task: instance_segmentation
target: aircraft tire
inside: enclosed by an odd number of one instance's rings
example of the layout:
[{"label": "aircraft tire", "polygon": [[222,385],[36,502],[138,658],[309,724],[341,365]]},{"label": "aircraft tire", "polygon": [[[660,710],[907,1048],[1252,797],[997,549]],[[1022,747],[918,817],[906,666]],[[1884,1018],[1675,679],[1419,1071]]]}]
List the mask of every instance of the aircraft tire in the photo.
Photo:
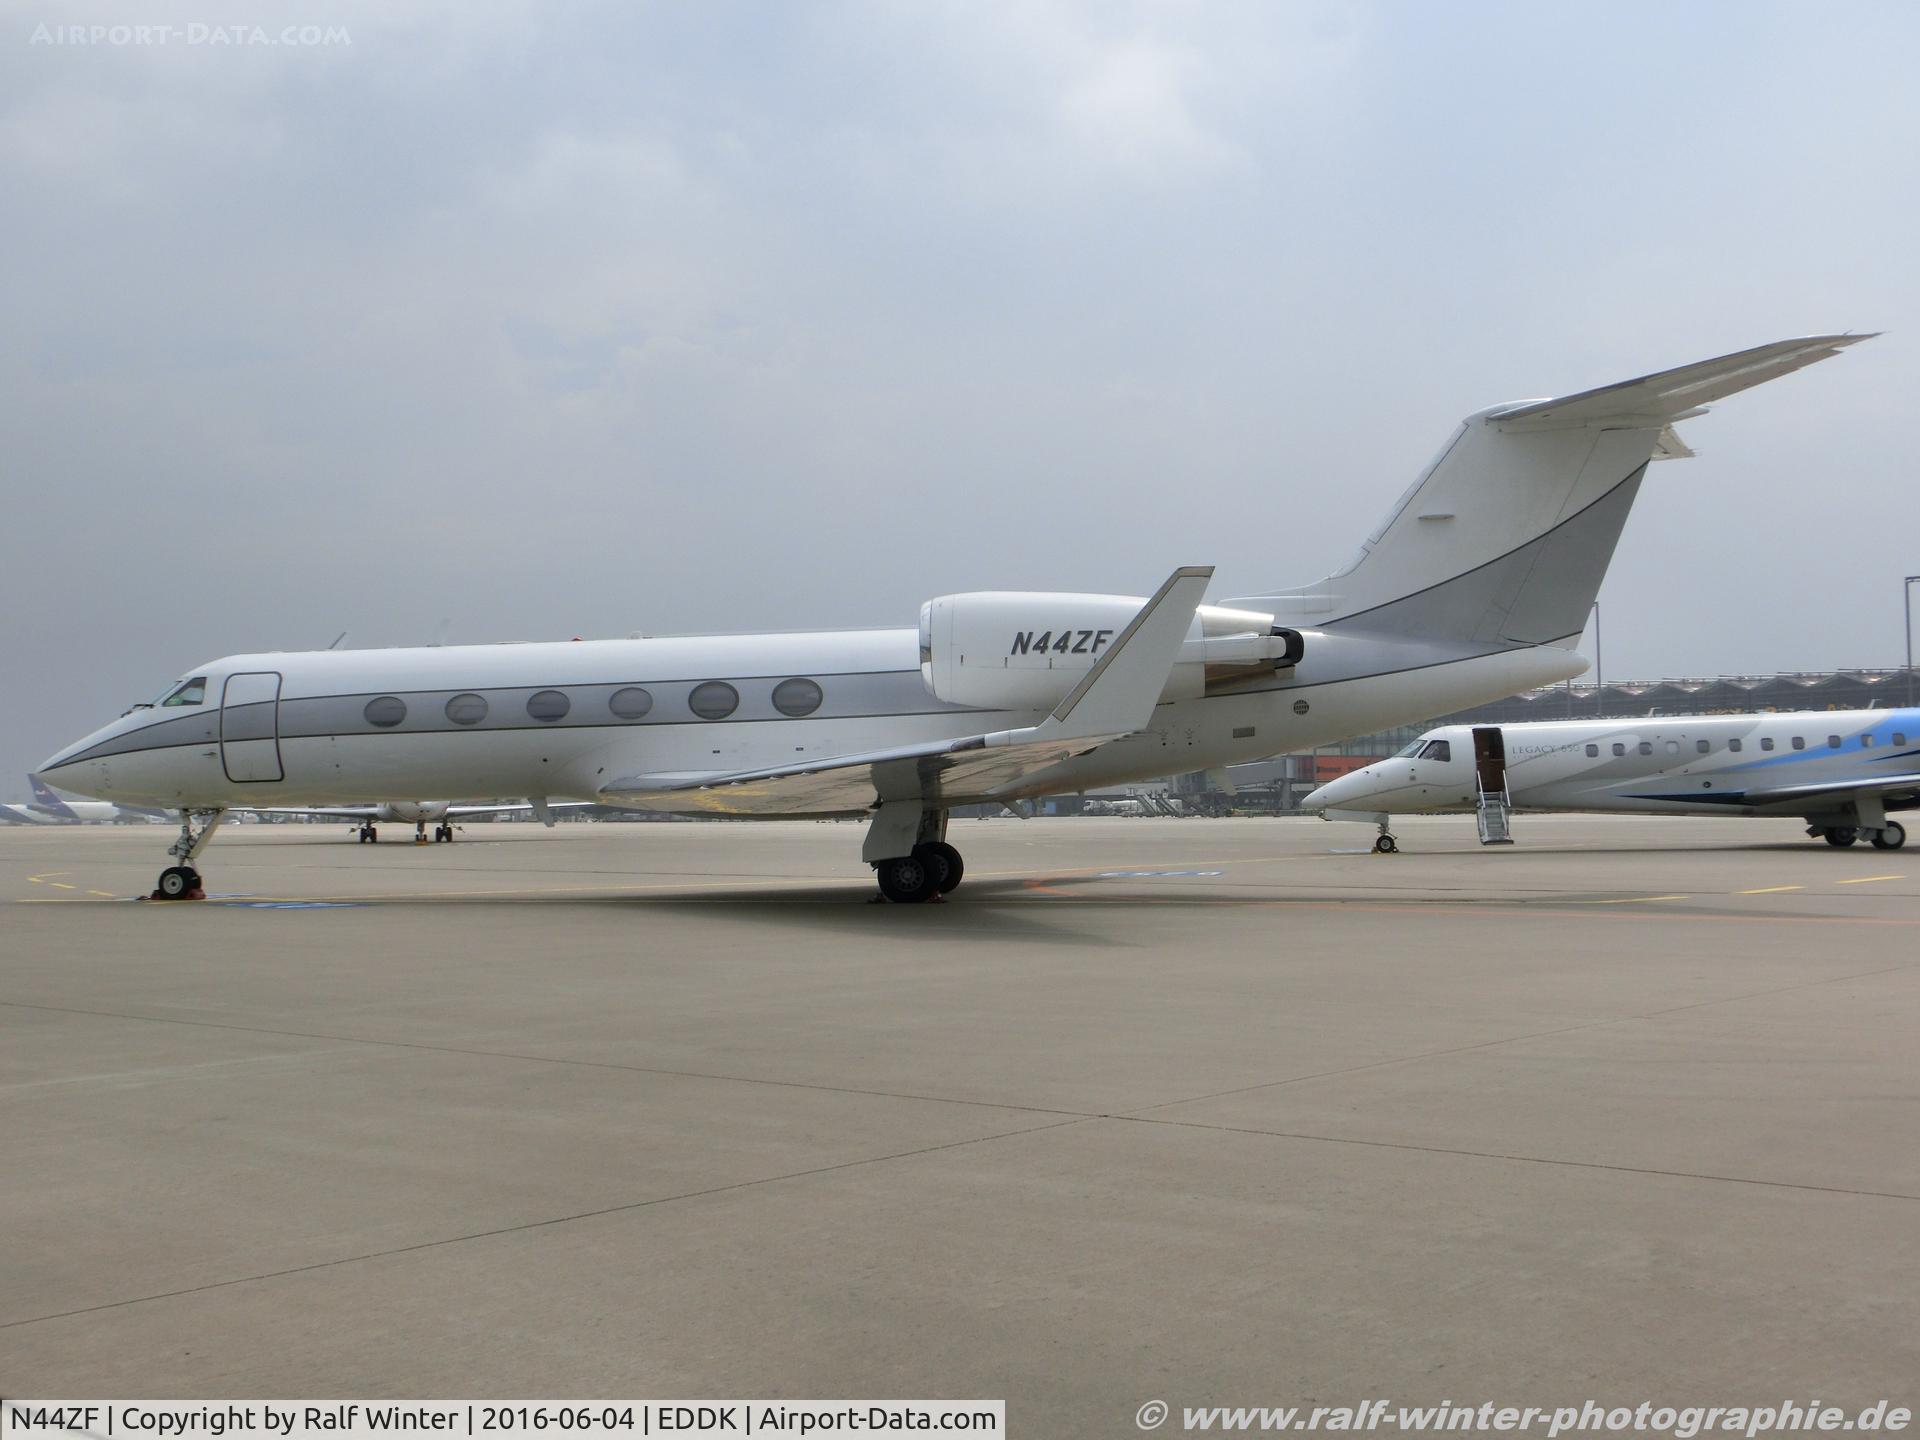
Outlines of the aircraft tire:
[{"label": "aircraft tire", "polygon": [[882,861],[876,867],[876,876],[882,895],[889,901],[899,904],[913,904],[925,902],[938,894],[940,871],[925,858],[916,854]]},{"label": "aircraft tire", "polygon": [[1837,848],[1851,847],[1857,842],[1858,834],[1856,829],[1849,827],[1827,827],[1824,831],[1825,842]]},{"label": "aircraft tire", "polygon": [[938,877],[936,884],[937,893],[945,895],[952,892],[959,885],[964,874],[964,861],[956,848],[944,841],[926,842],[916,848],[915,853],[928,862]]},{"label": "aircraft tire", "polygon": [[195,870],[186,866],[171,866],[162,871],[157,882],[155,893],[156,898],[167,900],[181,900],[190,898],[193,893],[200,889],[200,878]]},{"label": "aircraft tire", "polygon": [[1373,848],[1376,853],[1387,854],[1397,853],[1397,842],[1393,836],[1384,834],[1376,839]]},{"label": "aircraft tire", "polygon": [[1872,837],[1871,843],[1876,848],[1886,850],[1897,850],[1904,846],[1906,838],[1904,827],[1898,823],[1890,821],[1883,829]]}]

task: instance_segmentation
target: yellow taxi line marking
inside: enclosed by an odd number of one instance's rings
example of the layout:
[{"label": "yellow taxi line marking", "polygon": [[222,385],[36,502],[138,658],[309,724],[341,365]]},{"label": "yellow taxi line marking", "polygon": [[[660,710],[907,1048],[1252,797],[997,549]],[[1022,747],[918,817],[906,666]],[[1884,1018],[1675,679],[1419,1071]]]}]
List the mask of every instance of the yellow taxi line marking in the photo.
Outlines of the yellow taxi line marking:
[{"label": "yellow taxi line marking", "polygon": [[1879,875],[1841,880],[1835,883],[1845,885],[1852,885],[1904,879],[1905,875]]},{"label": "yellow taxi line marking", "polygon": [[1616,905],[1662,901],[1688,900],[1692,896],[1681,894],[1627,897],[1593,900],[1576,900],[1565,902],[1573,904]]},{"label": "yellow taxi line marking", "polygon": [[1781,886],[1764,887],[1739,891],[1738,894],[1747,895],[1754,895],[1804,890],[1805,886],[1799,885],[1779,885]]},{"label": "yellow taxi line marking", "polygon": [[48,883],[54,887],[66,890],[72,890],[80,888],[70,883],[56,881],[49,881]]},{"label": "yellow taxi line marking", "polygon": [[111,899],[116,898],[112,892],[107,892],[102,890],[88,889],[87,894],[98,897]]}]

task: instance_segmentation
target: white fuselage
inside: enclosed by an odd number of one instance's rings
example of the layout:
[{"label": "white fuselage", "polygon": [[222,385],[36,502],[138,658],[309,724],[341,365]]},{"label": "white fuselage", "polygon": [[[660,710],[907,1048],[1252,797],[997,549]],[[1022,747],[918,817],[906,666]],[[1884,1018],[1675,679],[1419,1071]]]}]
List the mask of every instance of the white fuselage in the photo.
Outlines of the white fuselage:
[{"label": "white fuselage", "polygon": [[[1515,810],[1706,814],[1810,814],[1825,808],[1827,789],[1856,783],[1863,788],[1914,769],[1920,760],[1920,710],[1792,712],[1524,723],[1494,727],[1453,724],[1430,731],[1401,753],[1329,782],[1305,798],[1305,808],[1363,816],[1468,811],[1476,807],[1475,729],[1498,729],[1504,747],[1506,796]],[[1805,796],[1782,795],[1798,788]]]},{"label": "white fuselage", "polygon": [[[592,801],[613,778],[714,776],[1034,724],[1045,711],[975,709],[935,699],[923,680],[917,632],[901,629],[243,655],[198,666],[199,702],[137,709],[61,752],[41,767],[66,788],[123,801],[177,807],[376,802],[395,795],[482,796],[513,794]],[[1150,727],[1024,780],[1014,795],[1070,792],[1238,762],[1319,744],[1578,674],[1585,664],[1567,648],[1538,646],[1424,663],[1416,648],[1308,631],[1305,656],[1296,667],[1245,689],[1162,703]],[[798,677],[820,687],[808,714],[781,713],[775,687]],[[647,808],[681,808],[670,792]]]}]

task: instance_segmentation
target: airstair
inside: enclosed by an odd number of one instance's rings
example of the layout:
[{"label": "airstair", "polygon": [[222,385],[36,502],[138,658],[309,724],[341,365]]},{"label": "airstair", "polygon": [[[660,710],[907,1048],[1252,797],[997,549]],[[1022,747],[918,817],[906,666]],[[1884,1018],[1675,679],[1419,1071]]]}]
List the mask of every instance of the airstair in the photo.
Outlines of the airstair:
[{"label": "airstair", "polygon": [[1506,774],[1506,755],[1502,731],[1497,727],[1478,727],[1474,730],[1476,813],[1479,840],[1484,845],[1506,845],[1514,843],[1510,831],[1511,800]]},{"label": "airstair", "polygon": [[1498,790],[1481,790],[1477,798],[1476,812],[1479,840],[1484,845],[1502,845],[1514,843],[1511,837],[1509,820],[1511,811],[1510,797],[1504,786]]}]

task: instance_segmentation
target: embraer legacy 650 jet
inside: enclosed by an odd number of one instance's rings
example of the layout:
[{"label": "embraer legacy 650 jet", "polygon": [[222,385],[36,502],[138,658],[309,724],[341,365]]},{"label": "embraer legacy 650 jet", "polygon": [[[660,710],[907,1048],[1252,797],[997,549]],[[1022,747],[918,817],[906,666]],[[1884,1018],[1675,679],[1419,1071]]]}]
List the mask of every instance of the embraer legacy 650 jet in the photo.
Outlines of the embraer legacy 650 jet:
[{"label": "embraer legacy 650 jet", "polygon": [[1802,817],[1810,834],[1842,848],[1867,838],[1878,849],[1898,849],[1906,842],[1905,829],[1887,813],[1920,807],[1920,709],[1657,717],[1436,728],[1392,756],[1327,783],[1302,802],[1328,819],[1365,821],[1380,826],[1375,848],[1390,853],[1397,847],[1388,827],[1393,814],[1471,811],[1479,815],[1483,843],[1504,843],[1508,810],[1612,812]]},{"label": "embraer legacy 650 jet", "polygon": [[183,826],[157,894],[191,896],[201,889],[195,863],[229,806],[369,801],[400,794],[560,797],[656,811],[748,817],[867,817],[863,854],[889,900],[924,901],[958,884],[963,860],[946,839],[951,806],[1095,789],[1307,748],[1569,678],[1586,668],[1574,648],[1650,459],[1690,454],[1670,427],[1714,401],[1821,360],[1866,335],[1793,339],[1563,398],[1512,403],[1471,415],[1345,567],[1311,586],[1202,606],[1210,568],[1177,569],[1152,597],[998,592],[940,596],[921,606],[918,628],[240,655],[197,666],[156,705],[136,710],[53,756],[41,770],[81,793],[179,809]]}]

